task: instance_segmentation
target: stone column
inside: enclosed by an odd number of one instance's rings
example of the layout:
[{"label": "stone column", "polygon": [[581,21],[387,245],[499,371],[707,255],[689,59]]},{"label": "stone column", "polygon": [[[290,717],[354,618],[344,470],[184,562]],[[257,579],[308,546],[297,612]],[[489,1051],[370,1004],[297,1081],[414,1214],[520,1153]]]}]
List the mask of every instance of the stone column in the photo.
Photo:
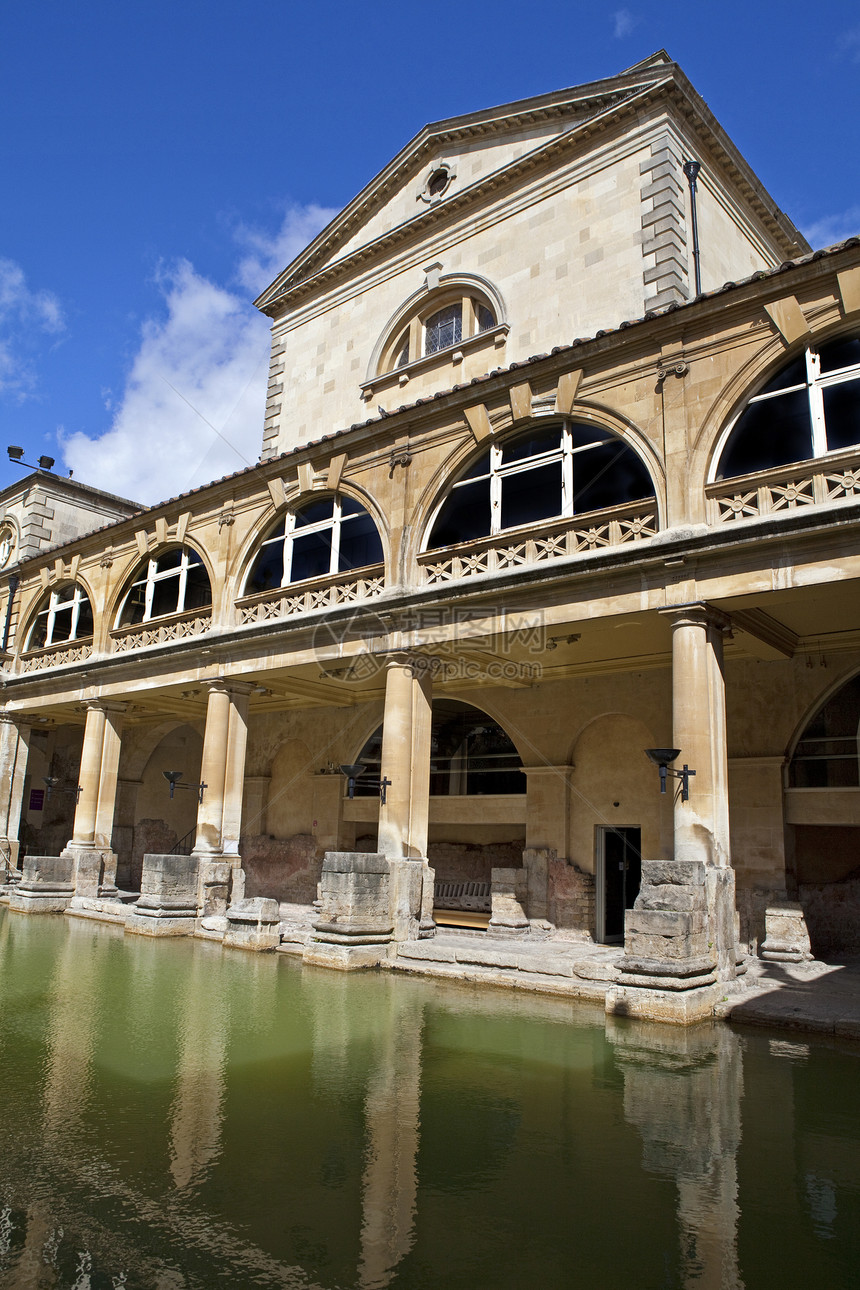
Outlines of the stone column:
[{"label": "stone column", "polygon": [[[426,656],[403,653],[394,655],[388,660],[381,763],[381,777],[392,782],[386,786],[386,802],[380,803],[378,850],[390,860],[420,861],[422,865],[418,918],[418,934],[424,938],[436,932],[432,917],[434,875],[427,862],[432,711],[432,682],[435,660]],[[415,889],[414,875],[403,875],[403,884],[392,869],[392,882],[402,894],[399,926],[412,928],[411,912],[405,907],[411,904]],[[396,933],[397,940],[410,933]]]},{"label": "stone column", "polygon": [[239,853],[249,698],[252,686],[246,683],[228,683],[220,679],[210,682],[201,772],[203,798],[198,809],[197,829],[193,856],[199,863],[199,906],[201,913],[201,931],[222,935],[227,929],[226,910],[231,897],[236,903],[244,897],[244,879]]},{"label": "stone column", "polygon": [[79,791],[74,819],[73,834],[67,848],[93,848],[95,844],[95,831],[99,797],[101,765],[106,715],[104,707],[95,701],[86,704],[87,709],[79,775]]},{"label": "stone column", "polygon": [[31,731],[29,725],[14,719],[10,714],[0,714],[0,883],[12,881],[12,875],[18,871],[19,843],[19,831]]},{"label": "stone column", "polygon": [[736,976],[737,946],[733,871],[730,864],[725,689],[723,674],[722,637],[729,620],[702,602],[665,611],[672,625],[673,696],[673,745],[681,750],[675,768],[687,764],[696,775],[689,780],[689,799],[683,802],[680,781],[671,777],[668,782],[674,793],[674,858],[671,862],[643,859],[641,892],[625,921],[625,955],[619,987],[607,997],[607,1010],[688,1023],[710,1015],[721,984]]},{"label": "stone column", "polygon": [[380,803],[378,851],[391,859],[421,859],[426,857],[429,820],[430,747],[432,712],[432,675],[434,663],[431,658],[405,654],[392,655],[387,664],[381,767],[381,777],[392,781],[387,787],[385,804]]},{"label": "stone column", "polygon": [[111,898],[116,896],[116,857],[111,844],[121,748],[121,736],[125,705],[91,701],[87,703],[87,712],[79,777],[80,792],[75,813],[72,838],[62,854],[74,858],[75,899]]},{"label": "stone column", "polygon": [[221,854],[224,795],[227,761],[231,702],[230,693],[225,683],[221,680],[209,683],[209,689],[200,782],[205,786],[198,810],[194,854],[200,856]]},{"label": "stone column", "polygon": [[379,804],[378,851],[389,858],[405,858],[408,854],[408,846],[412,776],[412,757],[413,675],[410,657],[404,653],[391,657],[387,662],[380,778],[391,781],[386,787],[386,801]]}]

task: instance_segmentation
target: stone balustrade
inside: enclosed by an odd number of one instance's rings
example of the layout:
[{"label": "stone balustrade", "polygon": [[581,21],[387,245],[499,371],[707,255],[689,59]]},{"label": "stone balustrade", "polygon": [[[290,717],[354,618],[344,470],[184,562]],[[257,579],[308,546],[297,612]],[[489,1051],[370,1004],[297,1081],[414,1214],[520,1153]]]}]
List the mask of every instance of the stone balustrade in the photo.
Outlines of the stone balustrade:
[{"label": "stone balustrade", "polygon": [[240,625],[282,619],[313,610],[326,609],[340,605],[362,602],[380,596],[384,590],[384,566],[380,564],[363,569],[357,574],[353,572],[335,574],[258,593],[239,599],[236,604]]},{"label": "stone balustrade", "polygon": [[451,548],[423,553],[419,558],[422,582],[431,585],[486,574],[501,573],[607,547],[613,547],[653,537],[658,532],[658,518],[654,498],[601,511],[548,522],[536,534],[533,524],[526,529],[514,530]]},{"label": "stone balustrade", "polygon": [[826,505],[860,498],[860,453],[854,448],[849,452],[834,454],[808,462],[794,464],[710,484],[706,490],[709,520],[711,524],[718,525],[792,511],[816,505]]}]

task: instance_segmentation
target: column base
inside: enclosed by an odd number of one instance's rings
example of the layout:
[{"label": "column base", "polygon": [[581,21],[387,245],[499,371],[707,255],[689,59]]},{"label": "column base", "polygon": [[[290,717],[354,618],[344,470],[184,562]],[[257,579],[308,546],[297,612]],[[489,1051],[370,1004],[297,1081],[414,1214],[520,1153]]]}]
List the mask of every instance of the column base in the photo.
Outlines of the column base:
[{"label": "column base", "polygon": [[25,858],[21,881],[9,893],[9,908],[19,912],[36,913],[63,913],[75,895],[73,859],[65,855],[57,856],[29,856]]},{"label": "column base", "polygon": [[722,987],[716,984],[699,986],[692,989],[652,988],[630,985],[625,982],[611,987],[607,992],[605,1002],[605,1012],[610,1015],[636,1018],[678,1025],[691,1025],[712,1019],[715,1005],[723,995]]},{"label": "column base", "polygon": [[377,968],[389,958],[388,943],[362,944],[339,944],[314,940],[306,945],[302,954],[302,963],[343,971],[350,971]]},{"label": "column base", "polygon": [[762,943],[760,956],[764,961],[797,963],[814,961],[802,906],[796,903],[787,901],[769,905],[765,911],[766,927],[766,940]]},{"label": "column base", "polygon": [[74,894],[74,888],[71,884],[59,885],[50,885],[46,883],[26,888],[21,884],[12,889],[8,897],[8,907],[18,912],[31,913],[64,913],[70,904]]},{"label": "column base", "polygon": [[238,901],[228,908],[226,919],[228,925],[223,940],[224,946],[259,952],[274,951],[280,943],[280,918],[278,902],[273,899],[257,897]]},{"label": "column base", "polygon": [[194,934],[197,915],[196,907],[176,908],[149,908],[138,905],[128,911],[125,920],[125,929],[127,933],[154,937],[169,936],[185,936]]},{"label": "column base", "polygon": [[154,936],[190,935],[194,933],[198,914],[197,902],[198,864],[195,857],[170,854],[145,854],[141,882],[142,894],[137,903],[129,908],[126,918],[126,931],[135,934]]},{"label": "column base", "polygon": [[487,926],[487,933],[497,938],[512,939],[518,939],[530,935],[531,931],[530,923],[526,920],[520,921],[507,921],[491,918]]}]

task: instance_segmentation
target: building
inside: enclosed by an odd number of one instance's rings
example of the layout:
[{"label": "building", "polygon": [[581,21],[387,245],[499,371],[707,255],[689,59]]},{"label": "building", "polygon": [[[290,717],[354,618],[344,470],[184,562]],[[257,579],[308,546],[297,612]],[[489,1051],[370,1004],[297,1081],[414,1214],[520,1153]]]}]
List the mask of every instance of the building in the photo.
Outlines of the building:
[{"label": "building", "polygon": [[[433,935],[433,908],[488,902],[491,935],[528,936],[557,932],[625,945],[608,1007],[687,1022],[708,1013],[748,952],[795,958],[825,954],[858,947],[860,632],[860,240],[813,252],[763,187],[676,64],[663,51],[616,77],[425,127],[256,301],[272,319],[272,360],[259,465],[19,562],[18,612],[5,656],[2,754],[7,854],[26,844],[23,878],[6,898],[16,909],[62,909],[125,920],[127,931],[198,933],[263,946],[278,940],[278,903],[321,901],[306,957],[342,966],[378,961],[406,940]],[[56,595],[89,608],[47,629]],[[117,905],[116,889],[144,892],[138,905]]]}]

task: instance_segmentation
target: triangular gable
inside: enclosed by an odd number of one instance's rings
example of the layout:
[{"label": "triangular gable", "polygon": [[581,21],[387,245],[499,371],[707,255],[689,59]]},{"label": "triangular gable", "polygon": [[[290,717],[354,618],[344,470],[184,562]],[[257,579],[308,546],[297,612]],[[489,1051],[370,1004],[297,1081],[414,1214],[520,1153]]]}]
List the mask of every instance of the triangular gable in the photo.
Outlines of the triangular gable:
[{"label": "triangular gable", "polygon": [[356,249],[381,240],[392,228],[402,226],[407,210],[413,218],[432,214],[433,207],[416,210],[415,188],[438,158],[457,164],[464,158],[469,166],[469,182],[458,184],[458,191],[499,172],[538,149],[645,88],[649,88],[665,79],[672,64],[663,50],[646,61],[614,77],[427,125],[334,219],[255,302],[263,312],[290,287],[347,256]]},{"label": "triangular gable", "polygon": [[[592,133],[617,121],[620,113],[643,108],[651,101],[672,96],[764,224],[787,257],[809,249],[804,239],[774,202],[679,67],[662,50],[617,76],[426,126],[293,261],[255,303],[264,312],[275,315],[289,296],[312,289],[311,281],[321,284],[384,252],[407,237],[428,231],[436,220],[456,217],[459,211],[528,170],[562,156],[564,152],[583,146]],[[436,164],[443,161],[463,168],[456,184],[440,203],[423,205],[415,195]]]}]

